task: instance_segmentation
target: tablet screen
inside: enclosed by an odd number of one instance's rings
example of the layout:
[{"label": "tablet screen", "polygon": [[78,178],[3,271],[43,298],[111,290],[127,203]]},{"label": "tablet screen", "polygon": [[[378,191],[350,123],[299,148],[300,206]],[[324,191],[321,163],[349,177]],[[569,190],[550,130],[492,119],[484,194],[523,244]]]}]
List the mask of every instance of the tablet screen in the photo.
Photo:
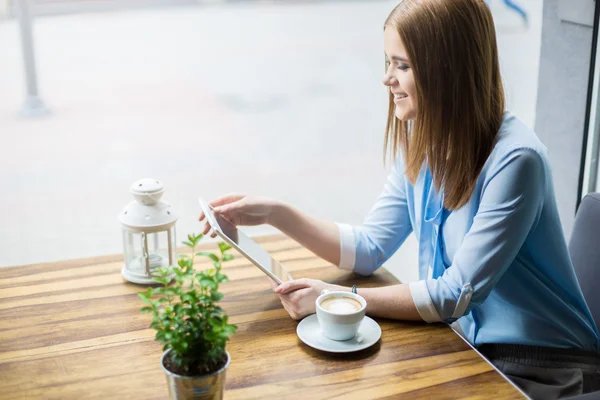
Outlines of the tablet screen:
[{"label": "tablet screen", "polygon": [[286,269],[256,242],[242,232],[234,225],[218,214],[214,214],[211,209],[208,208],[206,203],[201,200],[199,201],[211,227],[226,237],[231,244],[239,251],[251,261],[260,265],[261,267],[270,272],[282,281],[287,281],[292,279]]}]

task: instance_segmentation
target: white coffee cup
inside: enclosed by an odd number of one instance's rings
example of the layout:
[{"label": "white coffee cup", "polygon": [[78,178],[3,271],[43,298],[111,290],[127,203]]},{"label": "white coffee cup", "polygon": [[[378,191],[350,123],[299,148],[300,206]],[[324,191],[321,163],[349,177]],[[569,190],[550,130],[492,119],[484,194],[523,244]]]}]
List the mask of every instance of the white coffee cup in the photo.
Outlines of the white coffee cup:
[{"label": "white coffee cup", "polygon": [[[358,294],[346,292],[325,292],[316,299],[316,312],[322,334],[328,338],[339,341],[349,340],[356,336],[358,330],[366,313],[366,300]],[[359,302],[360,306],[353,307],[349,304],[341,304],[331,307],[331,301],[339,302],[338,301],[344,302],[343,298],[349,299],[347,303]],[[327,300],[327,303],[322,303]]]}]

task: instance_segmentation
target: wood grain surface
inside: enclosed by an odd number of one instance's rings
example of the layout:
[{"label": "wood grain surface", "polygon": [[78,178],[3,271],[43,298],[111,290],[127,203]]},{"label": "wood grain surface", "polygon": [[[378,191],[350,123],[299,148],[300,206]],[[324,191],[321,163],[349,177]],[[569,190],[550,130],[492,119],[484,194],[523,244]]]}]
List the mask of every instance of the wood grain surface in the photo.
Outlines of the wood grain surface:
[{"label": "wood grain surface", "polygon": [[[0,268],[0,399],[168,399],[164,375],[159,366],[161,346],[153,341],[154,331],[149,329],[150,315],[138,313],[142,305],[136,294],[144,287],[125,282],[120,275],[122,256],[107,256],[78,260],[14,267]],[[522,398],[521,394],[448,327],[442,324],[410,323],[378,319],[383,332],[381,340],[371,348],[353,354],[332,354],[320,352],[303,344],[296,336],[296,322],[289,318],[261,271],[236,253],[236,258],[223,266],[231,281],[221,286],[225,297],[221,303],[239,329],[227,347],[233,359],[227,373],[226,399],[300,398],[305,399],[359,399],[404,397],[414,399],[505,399]],[[259,242],[289,269],[294,278],[309,277],[340,284],[372,287],[394,284],[398,281],[383,268],[371,277],[362,277],[336,269],[283,235],[258,238]],[[197,269],[208,267],[208,263],[197,263]]]}]

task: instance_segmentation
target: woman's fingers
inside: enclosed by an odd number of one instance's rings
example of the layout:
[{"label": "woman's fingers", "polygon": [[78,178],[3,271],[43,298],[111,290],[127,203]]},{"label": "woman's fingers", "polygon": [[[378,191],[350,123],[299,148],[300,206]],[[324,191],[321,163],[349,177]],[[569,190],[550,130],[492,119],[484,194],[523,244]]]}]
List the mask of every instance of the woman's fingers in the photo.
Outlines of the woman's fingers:
[{"label": "woman's fingers", "polygon": [[231,193],[229,194],[221,197],[214,200],[209,203],[211,206],[216,208],[220,206],[234,202],[236,202],[241,199],[245,197],[245,195],[243,194],[235,193]]},{"label": "woman's fingers", "polygon": [[243,214],[242,207],[246,204],[242,201],[238,200],[238,201],[217,207],[214,210],[215,214],[219,214],[230,222],[236,225],[239,225],[241,221],[240,215]]},{"label": "woman's fingers", "polygon": [[292,319],[296,320],[301,319],[303,315],[299,312],[298,307],[298,305],[290,302],[284,297],[280,297],[281,302],[284,308],[288,313]]},{"label": "woman's fingers", "polygon": [[289,293],[300,289],[305,288],[311,287],[308,279],[302,278],[303,279],[294,280],[285,282],[278,286],[275,290],[276,293],[280,295]]},{"label": "woman's fingers", "polygon": [[287,304],[282,301],[282,304],[284,308],[288,313],[292,319],[297,320],[298,318],[298,314],[292,309],[291,309],[290,305]]},{"label": "woman's fingers", "polygon": [[261,224],[260,220],[258,223],[250,217],[252,210],[248,206],[244,199],[222,206],[215,209],[215,214],[219,215],[235,226],[254,225]]},{"label": "woman's fingers", "polygon": [[275,281],[270,277],[267,277],[267,278],[269,281],[273,289],[276,289],[280,284]]},{"label": "woman's fingers", "polygon": [[217,236],[208,222],[206,222],[204,226],[202,231],[202,235],[206,235],[210,233],[210,237],[213,238]]},{"label": "woman's fingers", "polygon": [[318,297],[323,289],[329,287],[324,282],[317,280],[303,278],[297,280],[285,282],[273,290],[277,293],[289,314],[294,319],[300,319],[312,313],[316,312],[316,308],[315,301]]},{"label": "woman's fingers", "polygon": [[[232,203],[236,203],[241,199],[245,197],[245,195],[241,194],[232,193],[214,200],[209,203],[214,209],[215,214],[221,214],[222,216],[230,221],[234,221],[230,216],[228,219],[227,213],[223,213],[223,207],[226,207],[225,210],[229,209],[234,210],[238,208],[230,208]],[[207,222],[204,226],[202,233],[203,235],[207,235],[211,230],[211,227]],[[206,217],[205,213],[202,210],[199,215],[199,221],[203,221]],[[214,232],[211,232],[210,237],[214,238],[218,235]]]}]

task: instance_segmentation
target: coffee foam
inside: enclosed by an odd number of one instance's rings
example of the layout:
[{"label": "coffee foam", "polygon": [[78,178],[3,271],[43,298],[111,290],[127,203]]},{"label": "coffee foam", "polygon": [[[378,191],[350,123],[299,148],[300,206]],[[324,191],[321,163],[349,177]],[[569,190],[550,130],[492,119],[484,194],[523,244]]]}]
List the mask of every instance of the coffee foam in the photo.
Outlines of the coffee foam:
[{"label": "coffee foam", "polygon": [[329,312],[336,314],[350,314],[356,312],[362,308],[361,302],[353,298],[349,297],[330,297],[323,300],[320,304],[321,308]]}]

